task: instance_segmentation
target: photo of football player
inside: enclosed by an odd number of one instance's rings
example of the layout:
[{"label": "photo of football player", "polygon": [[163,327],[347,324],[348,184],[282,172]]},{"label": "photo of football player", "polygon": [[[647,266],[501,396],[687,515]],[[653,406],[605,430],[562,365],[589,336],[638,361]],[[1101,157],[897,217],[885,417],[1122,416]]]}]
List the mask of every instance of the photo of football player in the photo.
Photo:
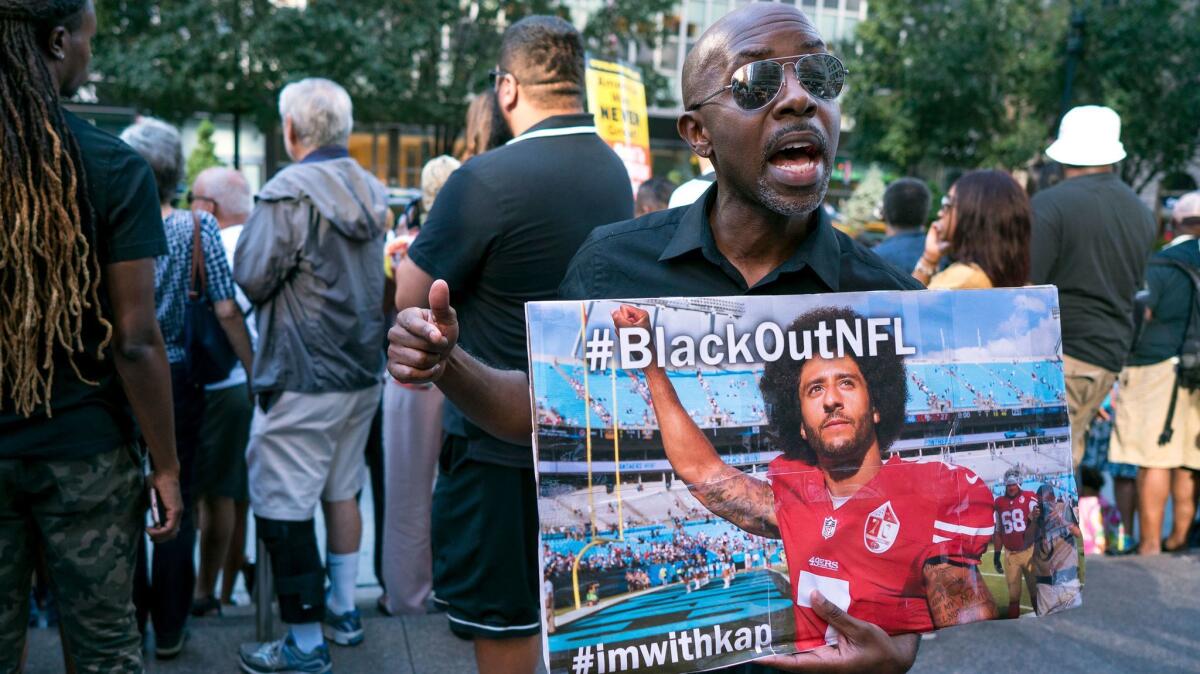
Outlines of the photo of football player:
[{"label": "photo of football player", "polygon": [[[682,404],[665,370],[652,360],[643,370],[660,429],[665,453],[675,473],[708,510],[752,534],[783,540],[795,607],[796,646],[801,651],[836,642],[836,634],[810,607],[814,589],[852,616],[877,624],[891,634],[929,631],[941,627],[997,617],[996,606],[977,568],[995,531],[992,493],[973,471],[932,460],[917,462],[883,457],[904,424],[907,393],[905,365],[892,340],[884,340],[873,357],[786,358],[766,363],[760,386],[768,412],[768,431],[781,455],[770,462],[766,482],[725,463]],[[800,315],[787,329],[794,334],[834,327],[837,321],[865,321],[864,317],[843,308],[823,308]],[[651,328],[647,311],[624,304],[612,314],[617,329]]]},{"label": "photo of football player", "polygon": [[1080,606],[1082,602],[1079,574],[1079,560],[1075,537],[1082,537],[1072,506],[1064,500],[1060,500],[1051,485],[1043,484],[1038,489],[1039,504],[1034,513],[1034,566],[1037,576],[1036,611],[1039,616]]},{"label": "photo of football player", "polygon": [[[1033,557],[1033,538],[1029,533],[1033,528],[1038,499],[1035,493],[1020,488],[1020,472],[1014,468],[1005,472],[1005,493],[995,498],[995,533],[993,551],[993,563],[998,573],[1003,573],[1007,583],[1009,603],[1007,618],[1018,618],[1020,614],[1021,585],[1024,580],[1032,602],[1036,602],[1037,591]],[[1003,550],[1003,564],[1000,558]]]}]

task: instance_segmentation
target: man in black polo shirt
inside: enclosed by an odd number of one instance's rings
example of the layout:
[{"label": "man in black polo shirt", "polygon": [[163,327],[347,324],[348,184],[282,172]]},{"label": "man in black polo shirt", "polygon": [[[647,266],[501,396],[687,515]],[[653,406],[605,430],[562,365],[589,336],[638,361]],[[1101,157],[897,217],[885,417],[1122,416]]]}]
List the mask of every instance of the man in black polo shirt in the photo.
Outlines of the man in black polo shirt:
[{"label": "man in black polo shirt", "polygon": [[[593,118],[582,110],[583,50],[579,35],[570,24],[556,17],[533,16],[516,23],[506,31],[500,49],[499,68],[493,72],[498,106],[514,137],[507,145],[477,156],[450,175],[408,257],[396,268],[397,308],[424,305],[434,278],[446,279],[455,289],[464,330],[463,347],[488,363],[507,369],[526,369],[524,302],[553,299],[569,260],[594,227],[633,216],[633,196],[625,166],[596,133]],[[510,672],[531,671],[538,659],[540,573],[538,564],[536,490],[527,432],[520,445],[501,440],[471,423],[459,410],[447,404],[444,443],[433,507],[434,594],[446,607],[451,630],[474,641],[480,671]]]},{"label": "man in black polo shirt", "polygon": [[135,417],[155,464],[150,480],[165,508],[165,520],[148,530],[156,542],[174,537],[182,511],[174,437],[169,365],[154,311],[154,258],[166,251],[155,181],[149,166],[130,147],[60,107],[86,80],[97,16],[90,0],[0,2],[0,95],[9,107],[0,119],[5,154],[0,163],[0,227],[8,244],[0,248],[0,462],[0,672],[21,671],[29,609],[29,589],[36,558],[42,558],[50,576],[74,672],[142,672],[141,645],[132,604],[135,550],[143,527],[146,503],[140,451],[135,441]]},{"label": "man in black polo shirt", "polygon": [[[663,211],[597,229],[578,251],[559,290],[560,299],[763,294],[767,295],[847,291],[917,289],[919,284],[835,229],[821,210],[838,141],[840,115],[836,100],[845,71],[830,55],[811,21],[792,5],[758,2],[735,10],[710,27],[689,54],[684,68],[683,97],[688,110],[678,120],[680,134],[698,155],[712,159],[718,178],[702,199],[689,207]],[[455,346],[459,333],[469,334],[450,306],[447,285],[438,280],[429,291],[430,310],[405,309],[390,332],[389,371],[401,381],[434,381],[475,423],[512,442],[530,443],[532,425],[526,373],[490,368]],[[889,637],[877,627],[857,620],[818,597],[813,608],[841,633],[840,645],[793,656],[772,656],[771,665],[797,671],[812,668],[843,667],[849,670],[903,669],[911,665],[916,652],[916,635]]]}]

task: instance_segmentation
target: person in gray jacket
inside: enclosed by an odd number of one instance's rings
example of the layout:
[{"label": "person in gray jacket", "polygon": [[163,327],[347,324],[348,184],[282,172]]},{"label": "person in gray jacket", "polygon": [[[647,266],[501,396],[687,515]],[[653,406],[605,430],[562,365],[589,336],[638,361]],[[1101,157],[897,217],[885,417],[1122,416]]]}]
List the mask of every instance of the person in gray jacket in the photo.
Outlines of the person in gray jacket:
[{"label": "person in gray jacket", "polygon": [[[384,284],[382,260],[387,211],[385,187],[351,158],[346,150],[352,126],[352,103],[344,89],[332,81],[314,78],[292,83],[282,90],[279,104],[287,153],[296,163],[281,171],[263,187],[235,251],[235,279],[254,306],[260,337],[251,379],[256,401],[247,454],[250,498],[258,533],[268,549],[282,618],[290,632],[279,641],[241,646],[241,666],[246,672],[329,671],[332,662],[322,634],[339,645],[356,645],[363,640],[362,622],[353,602],[362,523],[355,496],[363,486],[365,467],[363,454],[371,420],[379,401],[384,320],[378,299]],[[323,505],[327,532],[330,591],[327,597],[312,517],[319,498]]]}]

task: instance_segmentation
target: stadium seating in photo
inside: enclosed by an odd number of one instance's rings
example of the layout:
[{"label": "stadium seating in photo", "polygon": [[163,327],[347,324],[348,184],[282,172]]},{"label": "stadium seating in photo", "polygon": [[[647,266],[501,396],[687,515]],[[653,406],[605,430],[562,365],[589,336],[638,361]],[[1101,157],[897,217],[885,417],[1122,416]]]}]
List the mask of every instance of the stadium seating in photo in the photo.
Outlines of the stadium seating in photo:
[{"label": "stadium seating in photo", "polygon": [[558,527],[580,528],[590,524],[593,516],[588,509],[595,507],[594,517],[599,527],[617,529],[619,515],[623,515],[627,526],[654,523],[668,523],[674,517],[687,517],[689,513],[707,513],[682,482],[675,481],[670,489],[662,480],[646,481],[639,489],[637,484],[631,481],[624,483],[620,495],[603,485],[595,485],[591,489],[562,485],[557,488],[546,484],[553,479],[545,478],[539,500],[539,516],[544,531],[552,531]]},{"label": "stadium seating in photo", "polygon": [[[758,425],[765,421],[758,385],[759,372],[746,370],[711,371],[700,374],[695,371],[674,370],[669,374],[684,406],[702,427]],[[589,421],[593,428],[611,426],[613,409],[617,410],[617,421],[622,428],[657,427],[641,373],[618,369],[617,378],[617,404],[613,406],[611,370],[601,372],[589,372],[586,390],[593,403]],[[533,373],[540,423],[554,418],[556,425],[579,427],[585,426],[584,408],[584,371],[582,365],[535,361]]]},{"label": "stadium seating in photo", "polygon": [[[592,548],[587,555],[604,556],[611,545],[630,550],[640,558],[651,551],[655,543],[669,543],[675,540],[678,532],[670,523],[665,523],[626,528],[624,541],[604,544]],[[705,537],[710,540],[716,540],[727,534],[738,537],[750,536],[735,526],[714,516],[684,523],[683,534],[693,538]],[[590,540],[570,537],[561,533],[544,533],[541,542],[553,553],[575,556]],[[599,533],[600,538],[615,539],[619,533],[615,530],[604,530]],[[735,564],[742,562],[742,552],[733,554]],[[708,558],[710,562],[717,561],[716,555],[710,552]],[[764,546],[756,542],[752,549],[762,550]],[[779,561],[777,552],[771,563]],[[654,576],[653,583],[658,585],[658,579]],[[765,540],[754,536],[757,542]]]},{"label": "stadium seating in photo", "polygon": [[[970,409],[1003,409],[1064,404],[1064,397],[1058,363],[1051,361],[1008,361],[961,363],[909,362],[908,367],[909,414]],[[763,425],[767,419],[758,385],[762,369],[752,370],[672,370],[669,374],[682,403],[702,428]],[[641,374],[621,369],[617,373],[617,400],[614,406],[611,370],[588,373],[587,392],[593,401],[590,422],[594,429],[612,426],[614,409],[621,428],[655,428],[656,424]],[[534,383],[540,423],[557,426],[584,427],[584,368],[580,365],[539,360],[534,363]]]},{"label": "stadium seating in photo", "polygon": [[1006,361],[982,363],[944,363],[908,362],[909,413],[928,411],[947,411],[951,409],[981,409],[1061,404],[1064,399],[1064,391],[1055,383],[1061,379],[1053,361]]}]

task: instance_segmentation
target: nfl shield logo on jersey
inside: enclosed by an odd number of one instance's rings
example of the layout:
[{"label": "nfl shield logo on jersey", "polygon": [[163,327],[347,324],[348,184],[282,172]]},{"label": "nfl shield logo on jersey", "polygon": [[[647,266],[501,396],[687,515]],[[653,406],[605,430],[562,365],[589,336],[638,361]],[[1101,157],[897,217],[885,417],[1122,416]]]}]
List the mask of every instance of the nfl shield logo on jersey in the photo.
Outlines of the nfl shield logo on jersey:
[{"label": "nfl shield logo on jersey", "polygon": [[866,519],[864,530],[864,542],[868,550],[874,553],[882,553],[888,550],[894,543],[898,535],[900,523],[889,500],[869,514]]},{"label": "nfl shield logo on jersey", "polygon": [[822,532],[822,536],[825,540],[831,538],[835,533],[837,524],[837,520],[831,516],[826,516],[823,523]]}]

